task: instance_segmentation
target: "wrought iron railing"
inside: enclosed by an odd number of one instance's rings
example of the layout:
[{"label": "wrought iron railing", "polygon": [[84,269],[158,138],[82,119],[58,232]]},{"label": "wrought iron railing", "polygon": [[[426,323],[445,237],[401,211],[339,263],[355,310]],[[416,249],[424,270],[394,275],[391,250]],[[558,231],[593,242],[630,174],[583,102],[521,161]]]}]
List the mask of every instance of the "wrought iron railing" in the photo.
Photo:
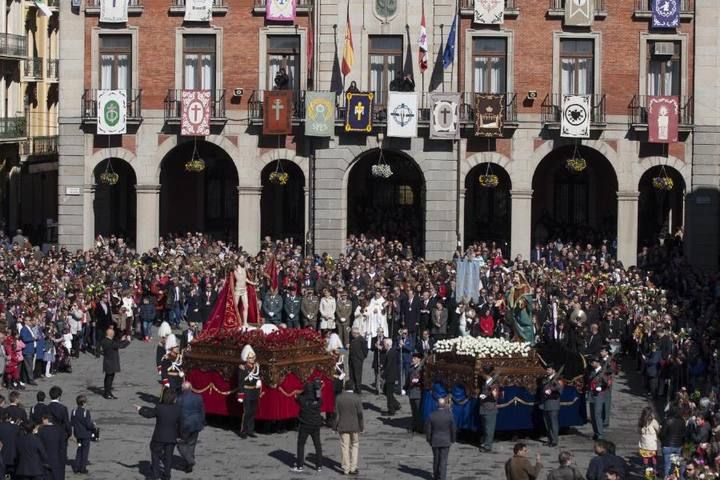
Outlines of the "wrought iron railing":
[{"label": "wrought iron railing", "polygon": [[[251,122],[261,122],[264,117],[264,108],[263,106],[265,90],[254,90],[248,101],[250,117]],[[293,120],[305,120],[305,97],[306,91],[293,91],[293,107],[292,116]]]},{"label": "wrought iron railing", "polygon": [[[302,9],[306,9],[312,7],[313,0],[297,0],[296,4],[297,8]],[[253,0],[253,9],[262,9],[266,7],[267,0]]]},{"label": "wrought iron railing", "polygon": [[[171,0],[171,8],[184,8],[186,4],[186,0]],[[223,8],[227,5],[225,0],[213,0],[213,8]]]},{"label": "wrought iron railing", "polygon": [[[562,112],[562,94],[550,94],[545,97],[541,106],[541,117],[543,123],[560,123]],[[590,118],[591,124],[606,124],[606,99],[605,94],[593,94],[591,97],[591,107]]]},{"label": "wrought iron railing", "polygon": [[[628,107],[628,114],[631,125],[646,125],[648,122],[648,114],[647,109],[648,101],[651,96],[643,95],[635,95]],[[693,96],[679,96],[679,101],[678,124],[685,126],[693,126]]]},{"label": "wrought iron railing", "polygon": [[[126,116],[128,120],[138,120],[142,118],[142,89],[129,89],[127,92],[127,105]],[[82,119],[93,121],[97,118],[97,94],[98,90],[94,89],[87,89],[82,98]]]},{"label": "wrought iron railing", "polygon": [[26,36],[7,33],[0,33],[0,56],[22,57],[26,56],[27,49]]},{"label": "wrought iron railing", "polygon": [[34,155],[38,156],[45,155],[51,155],[57,153],[58,140],[58,136],[36,136],[28,139],[20,144],[20,155]]},{"label": "wrought iron railing", "polygon": [[[464,10],[474,10],[474,4],[475,0],[460,0],[460,7],[461,11]],[[505,9],[516,9],[517,0],[505,0]]]},{"label": "wrought iron railing", "polygon": [[[566,0],[549,0],[549,10],[564,10],[565,8]],[[594,5],[595,14],[600,13],[607,12],[607,0],[595,0]]]},{"label": "wrought iron railing", "polygon": [[[164,101],[164,115],[165,121],[179,121],[182,115],[182,89],[170,89]],[[226,118],[225,105],[225,90],[212,90],[211,106],[211,119],[218,120],[223,120]]]},{"label": "wrought iron railing", "polygon": [[47,70],[46,75],[48,79],[55,80],[59,79],[59,65],[60,59],[47,59]]},{"label": "wrought iron railing", "polygon": [[26,127],[27,123],[24,115],[19,117],[12,117],[0,118],[0,138],[18,138],[26,136]]},{"label": "wrought iron railing", "polygon": [[28,58],[23,61],[24,65],[23,74],[26,79],[41,79],[43,76],[43,59],[39,57],[32,58]]},{"label": "wrought iron railing", "polygon": [[[652,0],[635,0],[635,12],[645,12],[649,14],[651,10]],[[692,14],[694,11],[694,0],[679,0],[680,14]]]},{"label": "wrought iron railing", "polygon": [[[99,9],[101,5],[101,0],[86,0],[86,8]],[[128,8],[139,8],[143,6],[143,0],[128,0]]]}]

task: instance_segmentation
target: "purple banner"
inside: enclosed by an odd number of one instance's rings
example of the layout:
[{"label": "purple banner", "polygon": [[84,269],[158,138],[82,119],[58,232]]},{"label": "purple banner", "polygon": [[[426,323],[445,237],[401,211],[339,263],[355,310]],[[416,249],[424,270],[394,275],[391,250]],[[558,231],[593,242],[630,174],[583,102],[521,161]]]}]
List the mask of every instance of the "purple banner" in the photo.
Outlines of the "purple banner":
[{"label": "purple banner", "polygon": [[652,4],[652,28],[675,28],[679,26],[679,18],[680,0],[651,0]]}]

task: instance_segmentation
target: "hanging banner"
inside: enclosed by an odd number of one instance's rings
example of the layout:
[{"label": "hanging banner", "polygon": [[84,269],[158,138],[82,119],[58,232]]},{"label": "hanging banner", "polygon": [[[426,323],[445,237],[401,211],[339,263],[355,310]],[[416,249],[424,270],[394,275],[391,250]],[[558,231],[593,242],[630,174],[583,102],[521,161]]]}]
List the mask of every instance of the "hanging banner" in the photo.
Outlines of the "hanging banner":
[{"label": "hanging banner", "polygon": [[458,93],[430,93],[430,100],[431,104],[430,111],[430,139],[455,139],[459,137],[459,107],[462,96]]},{"label": "hanging banner", "polygon": [[105,23],[126,23],[128,19],[128,4],[129,0],[100,0],[100,22]]},{"label": "hanging banner", "polygon": [[564,23],[568,26],[591,26],[594,18],[593,0],[565,0],[565,16]]},{"label": "hanging banner", "polygon": [[315,92],[307,91],[305,99],[306,104],[305,121],[305,135],[317,137],[329,137],[334,134],[335,120],[335,92]]},{"label": "hanging banner", "polygon": [[650,0],[652,4],[652,28],[677,28],[680,22],[679,13],[679,0]]},{"label": "hanging banner", "polygon": [[485,137],[501,137],[503,134],[505,99],[504,95],[495,94],[487,95],[476,94],[475,99],[475,135]]},{"label": "hanging banner", "polygon": [[126,134],[127,95],[125,90],[98,90],[97,95],[97,135],[111,135]]},{"label": "hanging banner", "polygon": [[372,113],[374,93],[370,92],[360,92],[354,93],[348,92],[346,95],[346,109],[345,132],[359,132],[370,133],[372,130]]},{"label": "hanging banner", "polygon": [[474,0],[474,10],[473,23],[480,24],[500,24],[504,23],[504,16],[505,0]]},{"label": "hanging banner", "polygon": [[296,0],[266,0],[266,19],[273,21],[294,21],[296,16]]},{"label": "hanging banner", "polygon": [[584,138],[589,138],[590,134],[591,108],[591,95],[563,95],[562,100],[561,137]]},{"label": "hanging banner", "polygon": [[213,0],[185,0],[185,8],[184,21],[189,22],[210,22],[212,14]]},{"label": "hanging banner", "polygon": [[417,137],[417,118],[418,114],[417,101],[417,94],[413,92],[389,92],[388,96],[387,113],[387,137],[393,137],[410,138]]},{"label": "hanging banner", "polygon": [[272,91],[265,91],[263,105],[264,112],[263,135],[288,135],[292,133],[293,94],[292,90],[276,90]]},{"label": "hanging banner", "polygon": [[647,112],[648,120],[648,141],[651,143],[676,143],[678,139],[679,107],[679,102],[678,97],[668,96],[652,96],[648,98]]},{"label": "hanging banner", "polygon": [[211,91],[207,90],[183,90],[181,104],[182,109],[181,122],[181,135],[186,136],[203,136],[210,135],[211,100]]},{"label": "hanging banner", "polygon": [[42,0],[34,0],[34,4],[41,14],[41,15],[49,17],[53,16],[52,15],[52,11],[46,3]]}]

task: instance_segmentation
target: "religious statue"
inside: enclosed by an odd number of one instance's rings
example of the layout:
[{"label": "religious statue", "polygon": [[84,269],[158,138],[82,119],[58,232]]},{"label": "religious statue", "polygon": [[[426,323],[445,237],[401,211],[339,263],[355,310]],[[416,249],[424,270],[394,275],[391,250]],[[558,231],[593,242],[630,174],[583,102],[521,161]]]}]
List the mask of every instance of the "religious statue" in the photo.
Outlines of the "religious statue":
[{"label": "religious statue", "polygon": [[535,345],[535,328],[533,320],[533,300],[532,289],[522,273],[519,272],[514,275],[512,287],[506,292],[505,297],[507,308],[506,319],[513,329],[516,339]]},{"label": "religious statue", "polygon": [[235,282],[233,292],[233,296],[240,320],[241,327],[256,323],[259,317],[258,313],[256,287],[257,283],[253,279],[248,273],[245,267],[246,258],[242,254],[238,260],[234,273]]},{"label": "religious statue", "polygon": [[397,8],[397,0],[375,0],[375,9],[378,16],[383,17],[390,17],[396,14]]}]

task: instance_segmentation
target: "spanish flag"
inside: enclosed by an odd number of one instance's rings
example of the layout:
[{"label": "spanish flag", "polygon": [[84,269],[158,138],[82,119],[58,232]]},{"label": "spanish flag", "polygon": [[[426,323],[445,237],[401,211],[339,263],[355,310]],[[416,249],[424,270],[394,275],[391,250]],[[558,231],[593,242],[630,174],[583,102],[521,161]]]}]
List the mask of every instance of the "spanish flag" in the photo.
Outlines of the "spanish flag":
[{"label": "spanish flag", "polygon": [[347,15],[345,38],[344,46],[343,51],[342,68],[342,72],[343,76],[347,76],[351,71],[354,60],[354,53],[350,20],[349,15],[349,8],[350,0],[348,0]]}]

